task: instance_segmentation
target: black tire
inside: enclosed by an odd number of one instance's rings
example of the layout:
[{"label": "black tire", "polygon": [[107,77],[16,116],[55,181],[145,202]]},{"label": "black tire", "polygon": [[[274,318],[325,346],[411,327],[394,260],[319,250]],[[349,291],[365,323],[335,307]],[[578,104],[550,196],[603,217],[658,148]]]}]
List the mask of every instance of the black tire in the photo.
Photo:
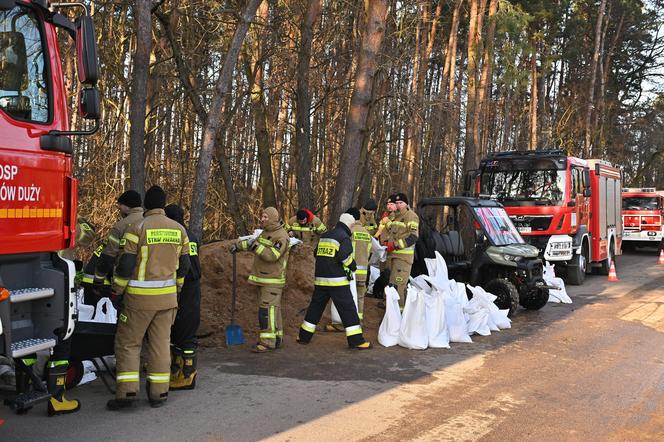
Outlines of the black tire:
[{"label": "black tire", "polygon": [[601,262],[601,266],[598,268],[596,270],[599,275],[607,276],[609,273],[611,264],[615,258],[615,248],[613,240],[609,247],[609,254],[607,258]]},{"label": "black tire", "polygon": [[622,251],[625,252],[635,252],[636,250],[636,245],[634,242],[628,241],[623,241],[622,246]]},{"label": "black tire", "polygon": [[508,309],[508,316],[511,317],[517,309],[519,304],[519,297],[517,289],[511,282],[506,279],[493,279],[486,284],[485,289],[488,293],[494,294],[497,298],[494,302],[500,309]]},{"label": "black tire", "polygon": [[540,288],[529,291],[525,296],[520,298],[520,305],[527,309],[532,310],[538,310],[542,308],[548,302],[549,296],[549,290],[546,288]]},{"label": "black tire", "polygon": [[565,277],[565,282],[571,285],[581,285],[584,283],[586,274],[588,271],[588,252],[587,246],[584,245],[580,254],[575,253],[570,261],[569,260]]}]

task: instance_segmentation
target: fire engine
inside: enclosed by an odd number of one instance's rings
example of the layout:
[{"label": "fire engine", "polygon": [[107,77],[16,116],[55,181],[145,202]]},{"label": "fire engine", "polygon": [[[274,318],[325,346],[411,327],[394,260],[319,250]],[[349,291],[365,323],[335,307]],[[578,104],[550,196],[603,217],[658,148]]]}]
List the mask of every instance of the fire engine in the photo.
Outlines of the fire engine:
[{"label": "fire engine", "polygon": [[[93,134],[98,127],[99,109],[99,95],[96,85],[98,74],[95,34],[91,18],[86,10],[74,23],[54,9],[68,7],[86,8],[82,3],[51,3],[46,0],[0,0],[0,354],[13,359],[20,370],[23,366],[21,359],[38,351],[53,349],[59,339],[65,340],[73,334],[76,316],[74,279],[76,271],[74,263],[59,256],[58,251],[71,248],[75,245],[77,213],[77,183],[72,170],[72,136]],[[82,84],[78,104],[79,112],[84,119],[93,120],[92,128],[87,130],[70,130],[67,93],[58,41],[57,29],[61,29],[65,38],[74,40],[76,48],[78,80]],[[17,398],[11,405],[18,410],[50,396],[41,382],[30,369],[29,375],[36,387],[30,394]]]},{"label": "fire engine", "polygon": [[496,200],[504,205],[511,219],[526,241],[539,249],[542,258],[555,264],[557,271],[564,275],[568,283],[575,285],[582,284],[587,273],[596,272],[602,274],[608,274],[612,260],[621,253],[622,227],[620,216],[621,190],[621,174],[619,169],[602,160],[585,160],[567,155],[561,150],[538,150],[534,151],[515,151],[495,153],[482,160],[478,171],[474,175],[477,184],[473,186],[469,177],[465,186],[474,188],[477,196]]},{"label": "fire engine", "polygon": [[623,249],[628,250],[640,246],[654,245],[659,246],[663,238],[662,223],[662,217],[664,209],[664,196],[654,188],[624,188],[622,196],[623,242]]}]

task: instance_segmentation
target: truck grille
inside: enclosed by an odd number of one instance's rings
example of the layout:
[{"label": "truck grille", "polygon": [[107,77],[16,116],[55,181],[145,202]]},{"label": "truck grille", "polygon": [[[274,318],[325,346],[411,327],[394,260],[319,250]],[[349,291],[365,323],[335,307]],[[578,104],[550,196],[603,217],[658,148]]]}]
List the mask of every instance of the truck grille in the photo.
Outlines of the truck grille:
[{"label": "truck grille", "polygon": [[512,216],[511,219],[515,226],[521,231],[528,234],[528,228],[532,232],[541,231],[545,231],[549,229],[553,216]]}]

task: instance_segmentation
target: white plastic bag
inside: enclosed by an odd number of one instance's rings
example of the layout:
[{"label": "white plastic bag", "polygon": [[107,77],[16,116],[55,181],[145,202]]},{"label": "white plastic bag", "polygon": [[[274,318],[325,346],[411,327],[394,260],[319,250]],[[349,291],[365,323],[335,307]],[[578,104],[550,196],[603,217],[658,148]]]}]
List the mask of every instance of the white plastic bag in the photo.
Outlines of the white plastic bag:
[{"label": "white plastic bag", "polygon": [[407,294],[399,334],[398,345],[406,348],[422,350],[428,348],[428,339],[426,319],[426,306],[423,291],[409,285],[407,288]]},{"label": "white plastic bag", "polygon": [[465,284],[452,280],[450,283],[450,290],[443,293],[445,316],[449,333],[450,342],[471,343],[472,341],[467,331],[466,319],[464,315],[464,307],[467,303],[467,296],[465,292]]},{"label": "white plastic bag", "polygon": [[369,266],[369,279],[367,287],[367,294],[372,295],[375,282],[380,276],[380,271],[377,267],[373,266]]},{"label": "white plastic bag", "polygon": [[387,254],[386,247],[381,245],[379,241],[376,238],[372,237],[372,248],[369,263],[369,265],[377,265],[381,262],[384,262],[387,258]]},{"label": "white plastic bag", "polygon": [[547,262],[545,262],[543,278],[548,286],[559,287],[556,289],[549,289],[549,298],[548,302],[561,303],[572,303],[571,299],[567,294],[564,281],[560,278],[555,276],[555,270],[553,265]]},{"label": "white plastic bag", "polygon": [[385,288],[386,305],[385,314],[378,330],[378,342],[385,347],[389,347],[397,345],[399,337],[399,333],[402,321],[402,317],[399,305],[399,301],[400,297],[397,291],[394,287],[389,286]]},{"label": "white plastic bag", "polygon": [[425,293],[425,299],[426,309],[425,314],[427,327],[428,341],[428,346],[434,348],[450,348],[449,341],[449,334],[445,317],[444,298],[443,292],[436,290],[432,290],[428,293]]},{"label": "white plastic bag", "polygon": [[[356,311],[357,311],[357,303],[358,305],[357,296],[357,292],[355,275],[353,272],[353,278],[350,282],[350,287]],[[337,309],[332,301],[331,308],[331,317],[332,323],[342,324],[342,321]]]},{"label": "white plastic bag", "polygon": [[92,321],[95,313],[95,306],[79,303],[78,306],[78,321],[83,321],[85,322]]},{"label": "white plastic bag", "polygon": [[101,298],[97,304],[93,321],[101,323],[117,323],[117,312],[111,301],[108,297],[103,297],[105,298]]}]

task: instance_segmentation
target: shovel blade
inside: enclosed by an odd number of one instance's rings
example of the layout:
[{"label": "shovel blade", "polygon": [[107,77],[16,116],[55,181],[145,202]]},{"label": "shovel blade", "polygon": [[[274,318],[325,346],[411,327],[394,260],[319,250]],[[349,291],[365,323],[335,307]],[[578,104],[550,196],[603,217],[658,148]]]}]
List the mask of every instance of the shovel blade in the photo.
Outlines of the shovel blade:
[{"label": "shovel blade", "polygon": [[242,330],[240,326],[236,324],[232,324],[227,327],[225,331],[226,342],[227,346],[238,345],[244,344],[245,341]]}]

